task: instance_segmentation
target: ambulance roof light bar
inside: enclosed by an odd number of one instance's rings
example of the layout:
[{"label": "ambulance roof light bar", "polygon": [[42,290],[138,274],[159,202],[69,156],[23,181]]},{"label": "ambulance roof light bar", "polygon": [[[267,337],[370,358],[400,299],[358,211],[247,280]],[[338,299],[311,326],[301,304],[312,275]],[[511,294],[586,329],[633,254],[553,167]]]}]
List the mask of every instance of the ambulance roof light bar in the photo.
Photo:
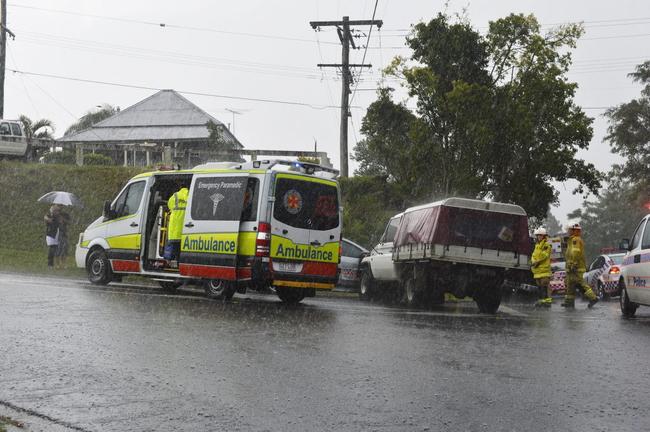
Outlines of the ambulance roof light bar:
[{"label": "ambulance roof light bar", "polygon": [[326,167],[316,164],[307,162],[284,160],[258,160],[240,164],[242,165],[235,168],[238,169],[273,169],[279,171],[291,171],[298,172],[310,175],[314,175],[332,179],[337,177],[339,175],[339,171],[335,169]]}]

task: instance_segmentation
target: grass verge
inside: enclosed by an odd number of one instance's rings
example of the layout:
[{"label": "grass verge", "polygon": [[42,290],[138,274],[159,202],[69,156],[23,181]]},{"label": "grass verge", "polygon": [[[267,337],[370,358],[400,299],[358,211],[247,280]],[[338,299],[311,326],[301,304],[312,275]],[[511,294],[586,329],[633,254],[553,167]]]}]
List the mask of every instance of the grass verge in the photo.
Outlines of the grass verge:
[{"label": "grass verge", "polygon": [[13,426],[22,429],[24,429],[24,424],[21,422],[12,419],[12,418],[5,416],[0,416],[0,432],[7,432],[6,426]]},{"label": "grass verge", "polygon": [[0,270],[22,273],[37,274],[47,274],[68,277],[85,277],[85,270],[77,268],[74,262],[74,257],[68,257],[65,268],[58,268],[50,269],[47,265],[47,251],[45,247],[39,251],[31,250],[29,251],[4,248],[0,248]]}]

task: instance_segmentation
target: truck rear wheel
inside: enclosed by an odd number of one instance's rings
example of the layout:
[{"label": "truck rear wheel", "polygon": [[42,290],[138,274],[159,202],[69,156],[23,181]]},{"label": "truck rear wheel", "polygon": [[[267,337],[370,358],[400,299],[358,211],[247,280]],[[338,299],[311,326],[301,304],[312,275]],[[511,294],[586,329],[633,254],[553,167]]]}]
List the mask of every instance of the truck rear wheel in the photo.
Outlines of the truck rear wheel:
[{"label": "truck rear wheel", "polygon": [[410,307],[414,307],[418,306],[422,303],[422,299],[423,295],[422,290],[418,287],[414,278],[409,276],[403,283],[403,300],[404,304]]},{"label": "truck rear wheel", "polygon": [[292,304],[296,304],[302,301],[305,297],[305,293],[303,289],[298,288],[280,287],[276,287],[276,293],[279,298],[285,303]]},{"label": "truck rear wheel", "polygon": [[501,298],[501,293],[500,289],[493,289],[493,287],[488,287],[476,291],[473,297],[480,311],[480,312],[488,314],[495,314],[500,306]]},{"label": "truck rear wheel", "polygon": [[209,279],[204,281],[204,289],[208,298],[219,300],[229,300],[233,297],[235,293],[237,288],[235,283],[231,281],[222,280],[218,279]]}]

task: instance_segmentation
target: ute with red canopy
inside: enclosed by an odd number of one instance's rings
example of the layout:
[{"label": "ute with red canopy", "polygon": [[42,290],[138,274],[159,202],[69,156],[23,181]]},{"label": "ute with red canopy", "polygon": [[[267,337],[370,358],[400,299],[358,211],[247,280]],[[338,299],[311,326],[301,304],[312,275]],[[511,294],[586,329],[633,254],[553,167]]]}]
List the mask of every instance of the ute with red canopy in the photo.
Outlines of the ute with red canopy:
[{"label": "ute with red canopy", "polygon": [[365,261],[365,288],[363,274],[361,291],[389,287],[401,289],[405,303],[414,304],[423,302],[438,303],[443,302],[445,291],[459,297],[472,296],[482,312],[494,313],[498,309],[501,298],[501,285],[505,279],[526,280],[530,270],[529,260],[531,249],[526,211],[518,205],[460,198],[449,198],[444,200],[411,208],[391,219],[381,243]]}]

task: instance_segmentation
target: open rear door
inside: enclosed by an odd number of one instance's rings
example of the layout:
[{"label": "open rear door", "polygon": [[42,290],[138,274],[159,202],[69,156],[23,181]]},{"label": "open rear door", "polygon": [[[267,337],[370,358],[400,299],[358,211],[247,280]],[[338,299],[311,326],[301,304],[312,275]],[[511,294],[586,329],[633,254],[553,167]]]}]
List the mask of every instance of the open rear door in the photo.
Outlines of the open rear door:
[{"label": "open rear door", "polygon": [[181,251],[179,261],[179,270],[181,275],[207,279],[236,280],[236,273],[239,227],[248,177],[248,173],[218,173],[216,174],[199,174],[193,176],[184,222],[181,243]]}]

